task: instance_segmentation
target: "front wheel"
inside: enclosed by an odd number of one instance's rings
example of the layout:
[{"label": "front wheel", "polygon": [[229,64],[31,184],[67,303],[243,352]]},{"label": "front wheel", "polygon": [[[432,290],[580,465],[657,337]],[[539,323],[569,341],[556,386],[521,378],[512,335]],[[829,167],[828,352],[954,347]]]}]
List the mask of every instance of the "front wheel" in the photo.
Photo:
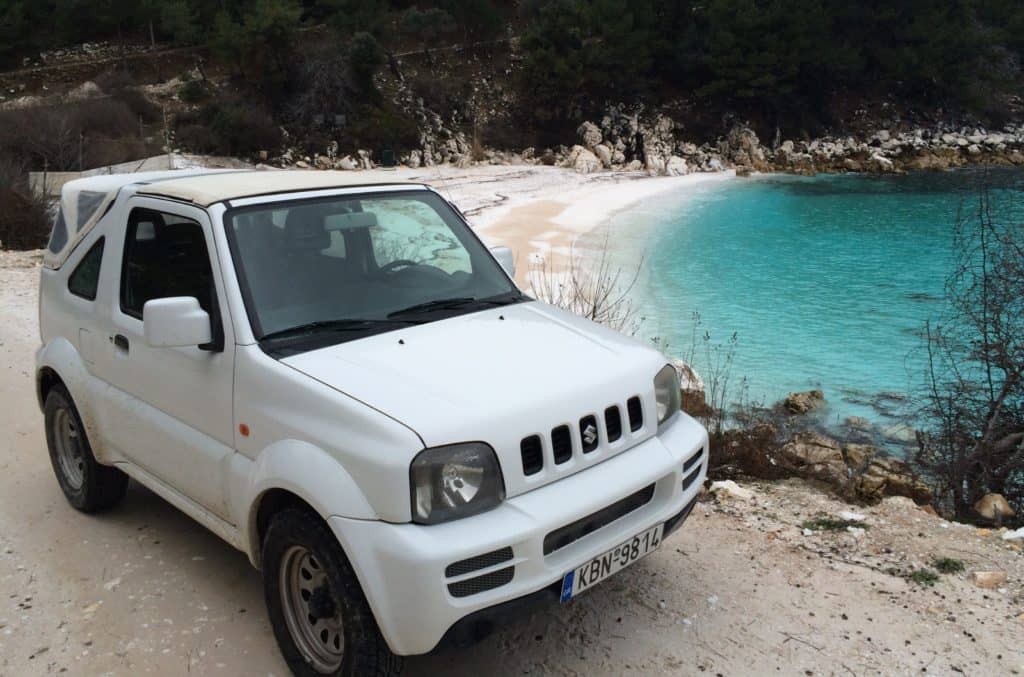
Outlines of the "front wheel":
[{"label": "front wheel", "polygon": [[351,565],[334,536],[318,516],[299,509],[287,509],[273,518],[264,539],[262,553],[265,596],[271,623],[282,654],[293,673],[298,676],[387,677],[401,673],[401,658],[392,654],[381,634]]},{"label": "front wheel", "polygon": [[89,513],[105,509],[118,503],[126,493],[129,478],[119,469],[101,464],[95,459],[79,415],[68,391],[61,385],[57,385],[48,392],[44,405],[45,428],[50,459],[59,484],[69,503],[78,510]]}]

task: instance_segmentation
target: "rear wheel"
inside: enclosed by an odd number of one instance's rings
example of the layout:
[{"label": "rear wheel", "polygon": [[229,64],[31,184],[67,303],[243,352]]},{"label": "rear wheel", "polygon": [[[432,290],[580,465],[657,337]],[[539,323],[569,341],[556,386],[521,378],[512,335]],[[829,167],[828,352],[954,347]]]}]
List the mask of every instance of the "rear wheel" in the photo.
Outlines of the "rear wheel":
[{"label": "rear wheel", "polygon": [[266,603],[273,629],[283,656],[294,674],[299,676],[386,677],[400,674],[402,659],[392,654],[381,634],[351,565],[334,536],[319,516],[302,509],[286,509],[273,518],[264,539],[262,555]]},{"label": "rear wheel", "polygon": [[112,506],[122,499],[127,489],[128,477],[118,469],[98,463],[93,455],[86,433],[72,399],[63,385],[56,385],[49,391],[44,405],[45,427],[50,459],[59,484],[67,499],[73,507],[84,512],[95,512]]}]

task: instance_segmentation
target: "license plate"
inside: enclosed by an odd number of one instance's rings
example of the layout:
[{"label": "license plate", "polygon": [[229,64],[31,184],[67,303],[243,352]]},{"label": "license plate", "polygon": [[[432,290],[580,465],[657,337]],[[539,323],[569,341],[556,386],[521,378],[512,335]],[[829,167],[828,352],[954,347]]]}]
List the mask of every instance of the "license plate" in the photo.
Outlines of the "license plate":
[{"label": "license plate", "polygon": [[662,541],[663,525],[662,523],[639,534],[565,574],[562,585],[561,602],[565,602],[640,559],[657,548]]}]

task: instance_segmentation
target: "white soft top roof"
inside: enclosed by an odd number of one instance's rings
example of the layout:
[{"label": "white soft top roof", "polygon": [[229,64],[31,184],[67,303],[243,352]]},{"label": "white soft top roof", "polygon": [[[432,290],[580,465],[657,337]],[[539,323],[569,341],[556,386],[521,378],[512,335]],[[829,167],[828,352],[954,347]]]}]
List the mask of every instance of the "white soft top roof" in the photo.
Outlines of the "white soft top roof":
[{"label": "white soft top roof", "polygon": [[191,202],[204,207],[218,202],[241,198],[281,193],[367,186],[398,185],[407,184],[411,187],[422,185],[385,175],[346,171],[298,170],[264,170],[260,171],[237,171],[212,175],[199,175],[155,181],[137,189],[137,193],[166,197]]},{"label": "white soft top roof", "polygon": [[69,181],[62,186],[60,202],[49,244],[43,259],[44,267],[59,268],[80,241],[102,217],[116,198],[119,191],[126,186],[174,178],[207,174],[220,174],[235,170],[197,169],[172,170],[115,174],[104,174],[80,178]]},{"label": "white soft top roof", "polygon": [[60,204],[49,246],[44,255],[43,264],[50,268],[59,268],[81,240],[103,216],[122,188],[132,185],[137,186],[136,193],[190,202],[203,207],[226,200],[270,194],[348,187],[407,184],[411,187],[421,185],[392,177],[356,172],[327,171],[202,169],[176,170],[100,175],[71,180],[62,187]]}]

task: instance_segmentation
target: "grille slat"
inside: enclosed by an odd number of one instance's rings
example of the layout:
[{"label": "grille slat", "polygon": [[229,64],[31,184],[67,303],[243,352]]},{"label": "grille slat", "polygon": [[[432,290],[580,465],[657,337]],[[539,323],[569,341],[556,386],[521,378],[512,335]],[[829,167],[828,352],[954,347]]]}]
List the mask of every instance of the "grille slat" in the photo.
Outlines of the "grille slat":
[{"label": "grille slat", "polygon": [[568,425],[561,425],[552,430],[552,445],[554,460],[556,464],[561,464],[569,461],[572,457],[572,445],[571,432]]},{"label": "grille slat", "polygon": [[634,432],[638,431],[643,425],[643,416],[641,402],[639,397],[635,396],[627,400],[627,410],[630,426],[630,430]]},{"label": "grille slat", "polygon": [[616,406],[611,406],[606,409],[604,413],[605,425],[609,442],[613,442],[619,439],[622,434],[622,423],[620,409]]},{"label": "grille slat", "polygon": [[684,492],[689,489],[697,479],[700,473],[700,467],[696,469],[682,481],[682,488]]},{"label": "grille slat", "polygon": [[513,558],[513,551],[511,547],[506,547],[494,551],[455,562],[446,567],[445,572],[445,576],[449,578],[471,573],[475,571],[497,565],[510,560]]},{"label": "grille slat", "polygon": [[571,544],[627,515],[650,502],[654,496],[655,485],[651,484],[646,487],[590,515],[549,533],[544,537],[543,550],[545,556]]},{"label": "grille slat", "polygon": [[537,435],[532,435],[521,440],[521,456],[524,475],[530,476],[539,472],[543,469],[543,458],[541,438]]},{"label": "grille slat", "polygon": [[487,591],[512,582],[514,575],[514,567],[506,567],[506,568],[466,580],[448,584],[449,593],[456,598],[466,597]]}]

